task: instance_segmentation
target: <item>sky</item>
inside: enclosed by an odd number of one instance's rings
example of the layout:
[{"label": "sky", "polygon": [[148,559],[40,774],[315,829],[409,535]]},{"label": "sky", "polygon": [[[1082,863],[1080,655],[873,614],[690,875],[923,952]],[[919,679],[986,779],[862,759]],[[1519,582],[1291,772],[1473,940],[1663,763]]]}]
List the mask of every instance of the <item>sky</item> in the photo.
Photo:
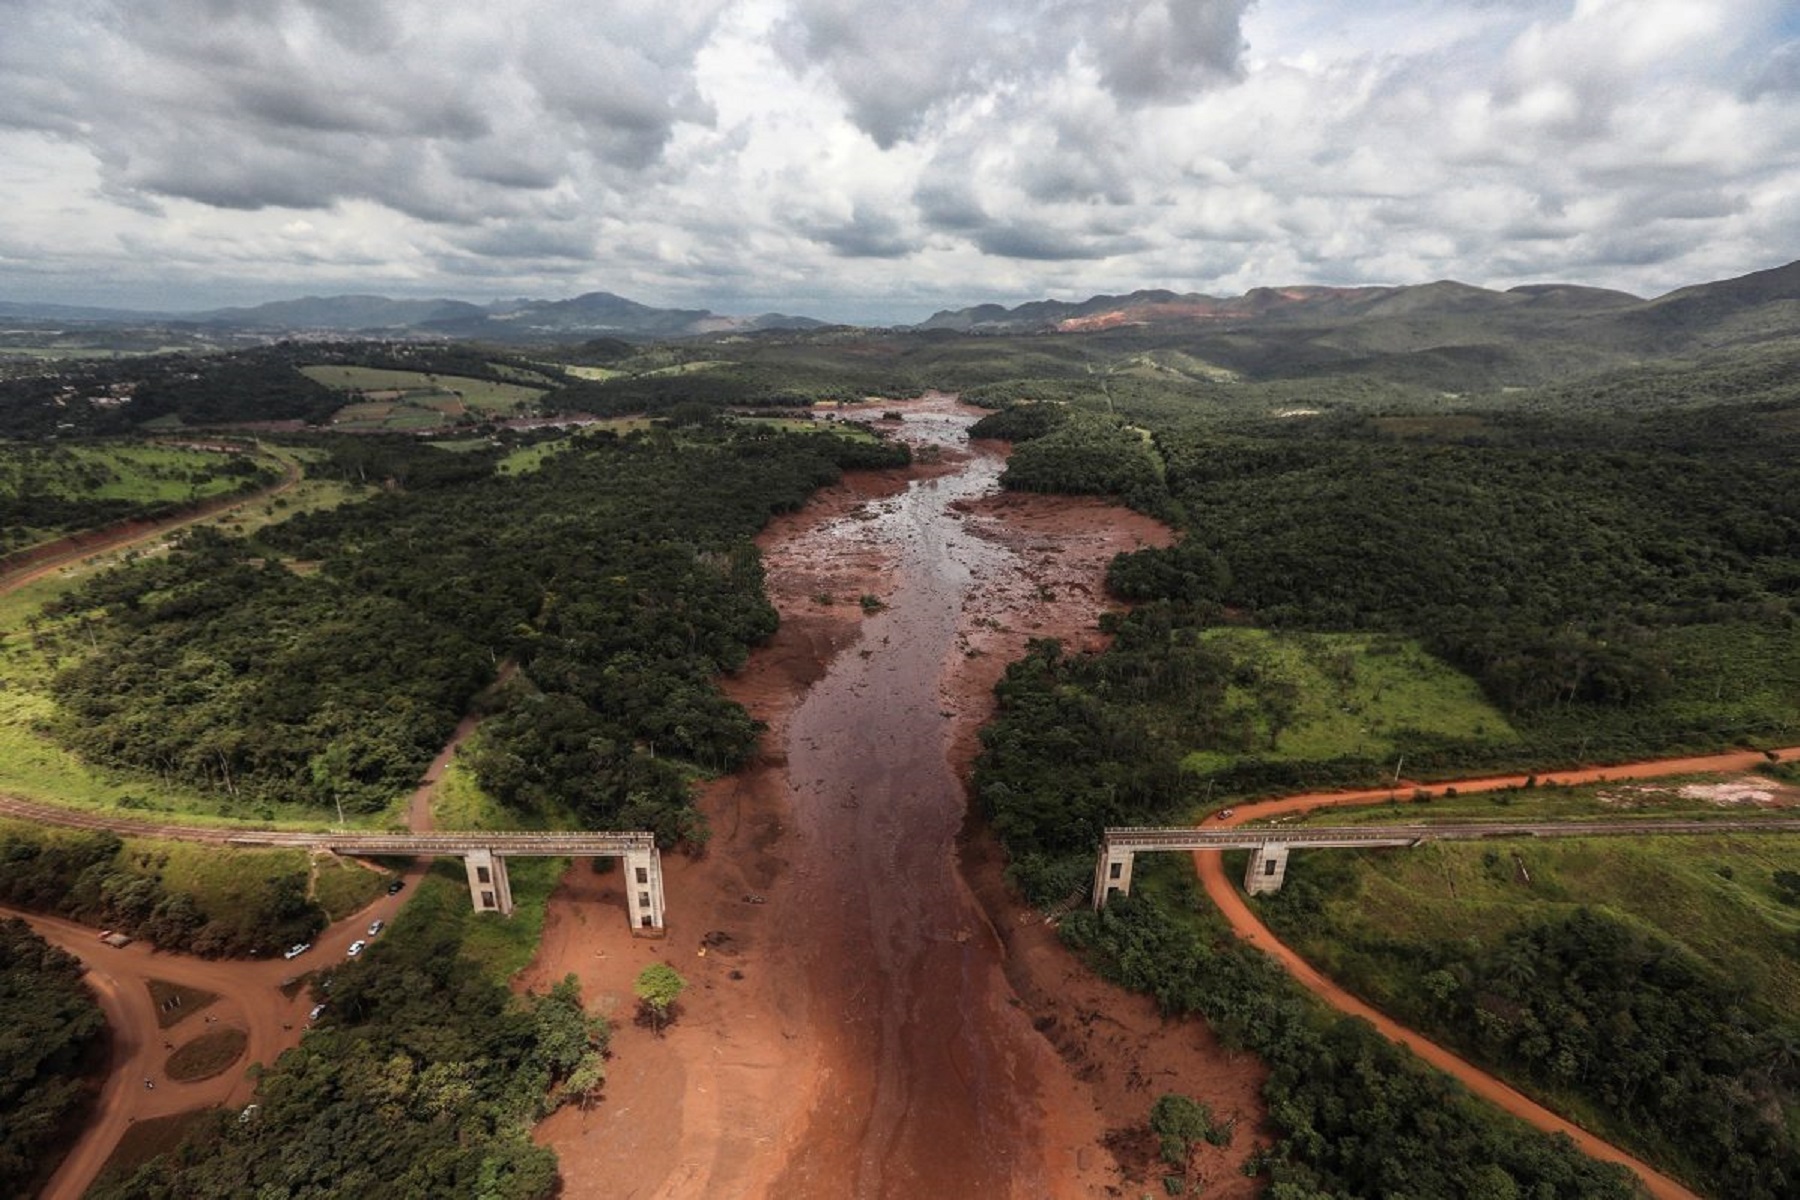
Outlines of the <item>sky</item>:
[{"label": "sky", "polygon": [[546,0],[0,0],[0,299],[181,310],[346,292],[486,300],[610,291],[649,304],[878,322],[919,320],[940,308],[1163,287],[1222,296],[1283,284],[1584,282],[1649,295],[1800,259],[1800,2],[1791,0]]}]

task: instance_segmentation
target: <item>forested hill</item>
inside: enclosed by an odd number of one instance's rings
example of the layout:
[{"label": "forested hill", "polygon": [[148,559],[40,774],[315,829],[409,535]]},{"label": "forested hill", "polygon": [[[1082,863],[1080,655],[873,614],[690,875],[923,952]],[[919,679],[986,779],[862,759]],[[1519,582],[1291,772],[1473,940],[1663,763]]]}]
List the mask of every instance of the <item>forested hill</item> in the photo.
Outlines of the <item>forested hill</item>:
[{"label": "forested hill", "polygon": [[[775,627],[751,537],[772,512],[794,507],[844,466],[904,463],[906,450],[871,439],[727,428],[579,439],[531,473],[475,476],[302,518],[266,531],[257,545],[193,533],[175,554],[101,576],[58,605],[66,619],[51,631],[75,660],[55,682],[62,709],[57,735],[86,756],[216,791],[243,814],[269,816],[278,809],[375,811],[411,787],[477,691],[509,660],[521,667],[499,713],[485,726],[476,770],[500,801],[524,810],[573,814],[587,827],[652,827],[667,840],[701,835],[687,802],[687,763],[729,768],[752,748],[753,722],[712,685]],[[400,442],[395,452],[444,458],[444,451]],[[291,560],[324,563],[315,574],[289,570]]]}]

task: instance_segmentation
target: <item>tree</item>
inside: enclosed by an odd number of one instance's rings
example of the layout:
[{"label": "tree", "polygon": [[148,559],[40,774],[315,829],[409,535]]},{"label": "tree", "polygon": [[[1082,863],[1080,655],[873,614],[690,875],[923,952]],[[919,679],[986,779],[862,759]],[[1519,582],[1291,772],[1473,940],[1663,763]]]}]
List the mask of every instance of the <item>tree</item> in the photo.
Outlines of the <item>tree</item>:
[{"label": "tree", "polygon": [[1216,1124],[1208,1105],[1181,1094],[1167,1093],[1158,1098],[1152,1107],[1150,1118],[1151,1129],[1160,1137],[1162,1158],[1170,1165],[1179,1169],[1182,1194],[1193,1190],[1196,1183],[1194,1158],[1202,1141],[1222,1146],[1231,1140],[1234,1123]]},{"label": "tree", "polygon": [[640,1002],[640,1018],[647,1019],[658,1035],[671,1019],[671,1013],[677,999],[686,986],[686,980],[668,964],[658,962],[647,966],[638,976],[633,989]]}]

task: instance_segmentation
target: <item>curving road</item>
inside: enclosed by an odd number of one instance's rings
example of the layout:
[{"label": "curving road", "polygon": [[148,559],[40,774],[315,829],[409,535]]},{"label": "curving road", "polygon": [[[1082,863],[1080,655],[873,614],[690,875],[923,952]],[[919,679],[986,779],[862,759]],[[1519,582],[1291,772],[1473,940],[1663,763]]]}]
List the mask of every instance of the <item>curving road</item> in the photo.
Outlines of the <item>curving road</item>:
[{"label": "curving road", "polygon": [[[421,862],[407,873],[408,889],[396,896],[384,896],[320,934],[311,950],[296,960],[209,960],[157,950],[144,941],[116,949],[100,941],[96,929],[75,922],[0,906],[0,915],[22,918],[42,937],[79,958],[87,968],[86,979],[106,1014],[111,1042],[109,1072],[98,1103],[82,1134],[42,1193],[39,1200],[77,1200],[92,1183],[132,1122],[221,1105],[238,1106],[248,1102],[255,1088],[245,1069],[252,1063],[273,1064],[283,1051],[298,1045],[312,1001],[306,988],[284,997],[281,985],[306,972],[344,961],[349,943],[365,935],[368,923],[377,918],[391,922],[427,866]],[[171,1051],[216,1025],[244,1030],[249,1043],[240,1061],[212,1079],[187,1083],[170,1080],[165,1069]],[[189,1014],[168,1030],[160,1030],[147,985],[153,979],[203,989],[221,997],[203,1011]]]},{"label": "curving road", "polygon": [[[1224,870],[1221,851],[1195,851],[1194,860],[1202,886],[1236,933],[1281,964],[1303,986],[1337,1010],[1369,1021],[1378,1031],[1432,1065],[1452,1075],[1478,1095],[1544,1132],[1566,1134],[1589,1156],[1625,1166],[1636,1174],[1655,1200],[1700,1200],[1696,1193],[1620,1149],[1564,1119],[1498,1079],[1414,1031],[1404,1027],[1322,975],[1263,925]],[[1765,754],[1755,751],[1663,760],[1554,774],[1537,780],[1543,784],[1578,784],[1683,774],[1747,770],[1769,760]],[[1387,802],[1394,793],[1393,787],[1350,792],[1305,794],[1239,806],[1232,815],[1216,822],[1216,828],[1230,828],[1264,818],[1324,807],[1347,807]],[[1528,776],[1515,775],[1454,782],[1460,794],[1524,786]],[[1784,760],[1800,754],[1798,746],[1777,752]]]}]

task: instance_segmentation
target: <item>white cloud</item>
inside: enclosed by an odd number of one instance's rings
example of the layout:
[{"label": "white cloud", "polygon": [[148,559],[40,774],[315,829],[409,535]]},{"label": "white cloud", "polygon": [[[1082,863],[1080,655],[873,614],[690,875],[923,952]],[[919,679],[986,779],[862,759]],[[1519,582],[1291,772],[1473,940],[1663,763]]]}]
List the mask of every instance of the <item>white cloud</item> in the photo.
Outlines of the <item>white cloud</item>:
[{"label": "white cloud", "polygon": [[0,0],[0,199],[0,297],[193,303],[334,288],[482,296],[605,288],[652,302],[913,318],[941,304],[1162,286],[1222,292],[1293,282],[1401,282],[1449,276],[1492,285],[1563,278],[1649,292],[1771,265],[1800,242],[1800,50],[1782,0],[1260,0],[910,0],[520,0],[504,6],[441,0]]}]

